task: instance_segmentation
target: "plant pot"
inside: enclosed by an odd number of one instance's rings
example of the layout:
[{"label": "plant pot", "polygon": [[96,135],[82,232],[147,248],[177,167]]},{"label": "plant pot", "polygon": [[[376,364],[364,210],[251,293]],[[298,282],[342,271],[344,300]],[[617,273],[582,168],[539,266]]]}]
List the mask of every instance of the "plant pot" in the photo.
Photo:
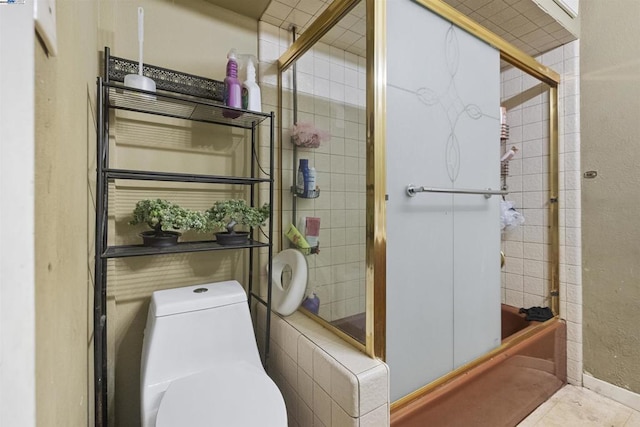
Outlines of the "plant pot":
[{"label": "plant pot", "polygon": [[232,233],[224,232],[215,233],[217,243],[221,245],[229,246],[234,245],[240,245],[248,243],[249,232],[236,232]]},{"label": "plant pot", "polygon": [[139,234],[142,237],[144,246],[161,247],[166,247],[176,245],[178,241],[179,236],[182,234],[178,232],[168,231],[163,231],[159,232],[153,231],[147,231]]}]

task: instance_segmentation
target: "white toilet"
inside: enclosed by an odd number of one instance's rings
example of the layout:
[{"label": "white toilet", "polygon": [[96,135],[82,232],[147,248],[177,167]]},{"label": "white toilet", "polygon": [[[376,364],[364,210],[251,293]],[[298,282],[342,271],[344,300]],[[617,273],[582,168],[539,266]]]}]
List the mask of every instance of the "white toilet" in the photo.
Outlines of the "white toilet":
[{"label": "white toilet", "polygon": [[141,373],[141,415],[143,427],[194,427],[203,426],[245,427],[250,426],[287,427],[287,416],[284,401],[278,388],[267,375],[261,363],[254,335],[245,292],[237,280],[154,292],[149,310],[143,345]]}]

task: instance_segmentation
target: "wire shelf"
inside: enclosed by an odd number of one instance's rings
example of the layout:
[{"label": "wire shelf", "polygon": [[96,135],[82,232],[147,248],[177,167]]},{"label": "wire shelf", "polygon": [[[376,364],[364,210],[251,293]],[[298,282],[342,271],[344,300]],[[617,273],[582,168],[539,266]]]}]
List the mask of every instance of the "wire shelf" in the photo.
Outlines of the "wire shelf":
[{"label": "wire shelf", "polygon": [[126,87],[122,84],[112,82],[103,84],[108,90],[109,107],[112,108],[176,118],[224,125],[248,129],[252,129],[266,119],[272,116],[269,114],[233,108],[218,104],[213,101],[174,93],[152,92]]},{"label": "wire shelf", "polygon": [[262,178],[240,177],[229,176],[207,175],[178,173],[149,171],[130,170],[118,169],[107,169],[104,176],[108,179],[124,179],[146,181],[188,182],[197,183],[209,183],[232,184],[248,185],[267,182],[271,182],[271,178]]},{"label": "wire shelf", "polygon": [[269,247],[269,243],[263,243],[258,241],[250,240],[246,244],[236,245],[221,245],[214,241],[181,242],[174,246],[160,247],[155,247],[139,245],[131,245],[111,246],[102,254],[102,258],[117,258],[154,255],[163,255],[179,253],[202,252],[208,251],[223,250],[252,248]]}]

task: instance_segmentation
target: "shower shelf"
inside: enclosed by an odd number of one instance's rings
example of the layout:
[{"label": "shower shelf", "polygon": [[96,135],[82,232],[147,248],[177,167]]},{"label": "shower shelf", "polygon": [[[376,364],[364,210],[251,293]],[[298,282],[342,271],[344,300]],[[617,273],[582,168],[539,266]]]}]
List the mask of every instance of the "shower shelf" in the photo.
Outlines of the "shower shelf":
[{"label": "shower shelf", "polygon": [[295,186],[291,186],[291,192],[294,196],[295,197],[305,199],[314,199],[319,197],[320,195],[320,188],[316,186],[316,189],[311,191],[311,194],[307,195],[304,195],[304,193],[298,192]]}]

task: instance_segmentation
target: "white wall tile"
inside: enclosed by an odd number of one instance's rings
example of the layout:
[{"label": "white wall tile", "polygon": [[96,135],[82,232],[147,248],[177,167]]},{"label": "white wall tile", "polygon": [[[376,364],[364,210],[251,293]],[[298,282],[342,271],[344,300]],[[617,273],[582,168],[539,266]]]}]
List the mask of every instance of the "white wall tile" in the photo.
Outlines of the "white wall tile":
[{"label": "white wall tile", "polygon": [[389,402],[389,373],[387,365],[381,363],[381,365],[358,374],[358,380],[362,388],[367,390],[366,394],[361,396],[360,401],[360,414],[365,414]]},{"label": "white wall tile", "polygon": [[296,390],[299,395],[306,406],[310,408],[313,407],[313,394],[314,382],[311,376],[306,373],[301,367],[298,367],[297,387]]},{"label": "white wall tile", "polygon": [[314,402],[313,407],[314,416],[318,418],[325,426],[331,426],[332,418],[332,401],[328,393],[321,387],[316,383],[314,385],[313,398]]},{"label": "white wall tile", "polygon": [[287,383],[292,386],[297,387],[298,380],[297,378],[298,370],[298,366],[296,362],[292,358],[285,354],[284,353],[282,357],[282,361],[283,371],[282,369],[283,376]]},{"label": "white wall tile", "polygon": [[583,366],[582,362],[574,361],[572,359],[568,359],[567,370],[567,382],[572,385],[581,386],[583,385]]},{"label": "white wall tile", "polygon": [[300,427],[307,426],[312,426],[313,422],[314,414],[313,415],[312,405],[310,406],[303,401],[299,400],[297,410],[298,408],[297,415],[297,421]]},{"label": "white wall tile", "polygon": [[287,323],[283,321],[283,339],[284,337],[282,348],[285,354],[291,358],[297,365],[298,362],[298,342],[301,335],[296,329],[292,327]]},{"label": "white wall tile", "polygon": [[582,343],[582,329],[581,324],[575,323],[576,322],[566,321],[567,329],[567,339],[574,342],[578,343]]},{"label": "white wall tile", "polygon": [[546,294],[545,283],[543,279],[529,276],[525,276],[523,279],[524,284],[523,289],[524,287],[524,292],[533,295],[545,296]]},{"label": "white wall tile", "polygon": [[526,293],[524,293],[523,298],[523,307],[541,307],[547,305],[546,303],[545,305],[545,299],[543,296]]},{"label": "white wall tile", "polygon": [[[520,277],[523,273],[523,258],[517,258],[506,256],[505,261],[504,271],[511,277],[518,275]],[[509,280],[508,278],[508,283],[513,283]]]},{"label": "white wall tile", "polygon": [[389,406],[385,404],[362,416],[360,420],[360,427],[386,427],[390,425],[389,416]]},{"label": "white wall tile", "polygon": [[521,291],[516,291],[508,289],[506,291],[505,299],[505,303],[512,306],[517,307],[523,307],[524,305],[524,293]]},{"label": "white wall tile", "polygon": [[[355,375],[339,363],[333,359],[331,375],[331,397],[340,408],[350,417],[359,417],[359,385]],[[369,389],[366,393],[370,393]]]},{"label": "white wall tile", "polygon": [[359,419],[351,416],[345,412],[334,400],[332,403],[332,426],[339,427],[357,427],[359,424]]},{"label": "white wall tile", "polygon": [[580,343],[573,341],[568,341],[567,344],[567,358],[575,361],[582,362],[583,358],[583,349],[581,343]]},{"label": "white wall tile", "polygon": [[313,354],[313,378],[315,383],[317,384],[327,392],[331,392],[331,373],[332,367],[329,356],[321,348],[315,347]]}]

